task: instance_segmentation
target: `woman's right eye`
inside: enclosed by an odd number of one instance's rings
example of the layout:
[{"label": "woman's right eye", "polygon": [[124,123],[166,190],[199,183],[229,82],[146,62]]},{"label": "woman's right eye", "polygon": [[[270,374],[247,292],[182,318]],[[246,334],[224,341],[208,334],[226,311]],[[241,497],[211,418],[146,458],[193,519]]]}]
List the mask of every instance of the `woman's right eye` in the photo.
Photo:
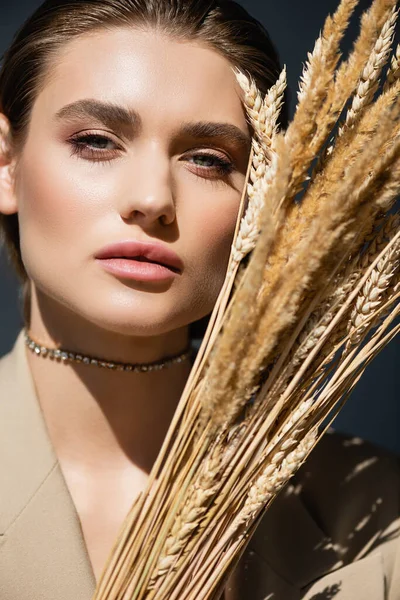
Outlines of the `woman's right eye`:
[{"label": "woman's right eye", "polygon": [[[106,149],[103,147],[109,143],[116,145],[112,139],[106,136],[98,134],[87,134],[79,135],[72,138],[69,141],[72,147],[72,151],[71,156],[76,155],[85,158],[93,159],[99,162],[104,162],[109,163],[111,158],[104,158],[104,153],[110,151],[115,153],[115,149]],[[100,144],[101,148],[96,149],[92,146],[95,146]]]}]

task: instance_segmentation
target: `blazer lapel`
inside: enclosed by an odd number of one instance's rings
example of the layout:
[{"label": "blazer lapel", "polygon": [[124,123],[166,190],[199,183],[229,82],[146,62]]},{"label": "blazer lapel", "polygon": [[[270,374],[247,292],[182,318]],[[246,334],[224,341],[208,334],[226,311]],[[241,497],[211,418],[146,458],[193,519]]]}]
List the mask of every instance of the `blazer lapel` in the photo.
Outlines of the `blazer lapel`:
[{"label": "blazer lapel", "polygon": [[24,338],[21,330],[11,351],[0,359],[0,572],[1,585],[0,599],[13,598],[20,600],[53,600],[58,597],[67,600],[89,600],[93,595],[95,588],[95,580],[78,515],[61,470],[46,428],[27,360]]}]

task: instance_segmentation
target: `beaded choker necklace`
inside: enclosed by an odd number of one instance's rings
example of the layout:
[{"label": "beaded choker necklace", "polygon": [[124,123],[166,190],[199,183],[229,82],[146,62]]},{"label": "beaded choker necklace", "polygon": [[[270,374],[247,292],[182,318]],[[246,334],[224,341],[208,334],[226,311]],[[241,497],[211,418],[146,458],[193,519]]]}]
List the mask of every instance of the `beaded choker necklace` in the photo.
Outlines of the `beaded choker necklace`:
[{"label": "beaded choker necklace", "polygon": [[166,359],[149,363],[123,363],[107,361],[102,358],[90,356],[60,348],[53,349],[45,347],[32,339],[24,327],[25,343],[30,350],[39,356],[46,357],[53,359],[61,359],[62,362],[73,362],[82,363],[112,370],[125,371],[142,372],[162,369],[176,363],[180,363],[192,355],[196,351],[189,345],[184,352]]}]

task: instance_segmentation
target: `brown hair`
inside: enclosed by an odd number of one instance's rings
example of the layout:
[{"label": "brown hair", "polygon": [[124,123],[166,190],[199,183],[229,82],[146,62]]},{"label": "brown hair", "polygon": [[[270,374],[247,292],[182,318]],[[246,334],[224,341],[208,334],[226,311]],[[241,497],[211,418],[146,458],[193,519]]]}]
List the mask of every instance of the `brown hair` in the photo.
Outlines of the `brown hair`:
[{"label": "brown hair", "polygon": [[[260,91],[264,93],[275,83],[281,70],[277,52],[264,26],[233,0],[101,0],[46,0],[23,24],[15,34],[11,44],[3,55],[0,73],[0,110],[10,121],[10,151],[17,160],[27,138],[30,115],[36,97],[44,86],[58,51],[65,43],[83,34],[102,29],[129,26],[157,29],[176,39],[198,40],[219,52],[234,65],[253,77]],[[29,280],[22,261],[19,242],[18,214],[6,215],[0,214],[0,232],[10,260],[23,284],[22,291],[24,319],[29,326],[30,296]],[[200,337],[204,334],[210,314],[191,324],[191,336]],[[287,97],[279,120],[282,128],[287,127]]]}]

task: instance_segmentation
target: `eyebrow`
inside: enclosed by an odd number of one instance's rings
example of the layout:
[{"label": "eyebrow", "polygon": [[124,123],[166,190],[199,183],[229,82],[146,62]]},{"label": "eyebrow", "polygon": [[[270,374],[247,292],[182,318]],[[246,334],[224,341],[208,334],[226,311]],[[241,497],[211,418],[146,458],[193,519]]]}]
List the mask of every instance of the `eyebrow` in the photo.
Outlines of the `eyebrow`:
[{"label": "eyebrow", "polygon": [[[74,121],[80,118],[90,117],[110,128],[117,129],[124,129],[127,136],[131,137],[133,133],[141,128],[141,119],[137,111],[133,109],[129,109],[117,104],[90,99],[81,99],[64,106],[54,115],[54,119],[57,123],[62,120],[70,121]],[[201,139],[211,139],[218,138],[232,143],[236,146],[245,150],[250,151],[251,145],[251,136],[235,125],[227,122],[199,121],[195,122],[185,122],[181,124],[179,131],[182,134]]]}]

